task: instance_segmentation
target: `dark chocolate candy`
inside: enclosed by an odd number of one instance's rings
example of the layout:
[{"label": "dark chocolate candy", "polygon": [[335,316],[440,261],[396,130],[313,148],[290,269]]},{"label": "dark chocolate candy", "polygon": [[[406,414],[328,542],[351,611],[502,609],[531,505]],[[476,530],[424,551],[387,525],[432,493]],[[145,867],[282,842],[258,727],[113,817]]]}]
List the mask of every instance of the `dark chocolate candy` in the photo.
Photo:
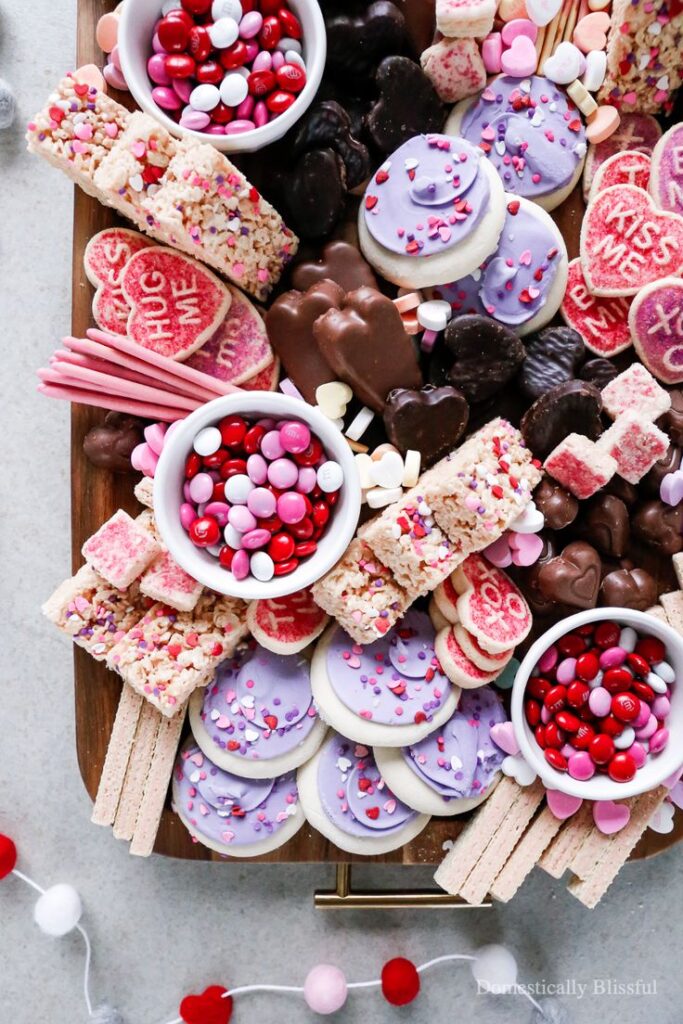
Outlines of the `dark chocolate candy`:
[{"label": "dark chocolate candy", "polygon": [[410,449],[420,450],[423,466],[432,464],[455,447],[466,429],[469,415],[468,404],[462,392],[452,386],[436,387],[428,385],[420,390],[396,389],[388,394],[383,416],[389,440],[403,453]]},{"label": "dark chocolate candy", "polygon": [[582,538],[593,543],[602,554],[608,557],[621,558],[625,553],[630,533],[628,509],[622,500],[613,494],[599,493],[587,502],[582,503],[579,517],[575,524],[575,531]]},{"label": "dark chocolate candy", "polygon": [[662,430],[668,434],[673,444],[683,448],[683,391],[678,389],[673,389],[670,391],[671,407],[658,421]]},{"label": "dark chocolate candy", "polygon": [[356,189],[369,178],[372,170],[371,158],[367,147],[352,134],[351,120],[345,109],[335,100],[324,100],[313,105],[302,118],[298,125],[292,148],[294,157],[299,157],[302,153],[317,149],[330,149],[337,153],[344,165],[345,173],[345,183],[348,190]]},{"label": "dark chocolate candy", "polygon": [[534,491],[533,499],[538,509],[543,513],[546,527],[553,530],[562,530],[574,521],[579,511],[579,501],[568,491],[546,474]]},{"label": "dark chocolate candy", "polygon": [[441,131],[444,125],[447,109],[438,96],[430,80],[415,62],[404,56],[391,56],[384,59],[379,66],[376,77],[379,98],[370,111],[366,120],[367,131],[373,143],[384,153],[390,153],[415,135]]},{"label": "dark chocolate candy", "polygon": [[609,360],[605,358],[599,357],[587,361],[581,368],[578,375],[582,379],[593,384],[600,389],[602,389],[618,376],[619,372],[616,366]]},{"label": "dark chocolate candy", "polygon": [[585,346],[580,334],[569,326],[550,326],[524,339],[526,355],[519,374],[519,385],[523,393],[529,398],[534,400],[558,384],[574,379],[578,369],[585,358]]},{"label": "dark chocolate candy", "polygon": [[538,574],[538,586],[546,599],[572,607],[586,609],[596,607],[600,583],[601,560],[598,552],[590,545],[582,541],[576,541],[566,546],[561,553],[541,567]]},{"label": "dark chocolate candy", "polygon": [[670,473],[676,472],[680,468],[682,453],[681,448],[671,444],[663,457],[658,460],[647,474],[643,477],[639,483],[641,490],[655,497],[659,497],[661,484],[664,477]]},{"label": "dark chocolate candy", "polygon": [[343,12],[326,18],[327,47],[326,71],[341,80],[345,89],[352,93],[365,91],[379,62],[388,55],[401,52],[405,43],[406,31],[404,16],[397,6],[387,0],[377,0],[362,11]]},{"label": "dark chocolate candy", "polygon": [[281,360],[286,372],[308,403],[315,404],[315,391],[321,384],[336,380],[337,376],[325,359],[314,340],[312,324],[330,308],[340,306],[345,294],[344,290],[332,281],[324,280],[313,285],[305,292],[294,290],[282,294],[272,305],[265,317],[266,327],[271,345]]},{"label": "dark chocolate candy", "polygon": [[131,472],[130,456],[134,448],[144,440],[143,432],[144,422],[138,418],[117,412],[108,412],[102,424],[92,427],[83,439],[83,451],[91,463],[98,467],[117,473]]},{"label": "dark chocolate candy", "polygon": [[331,308],[317,319],[313,327],[313,334],[324,359],[332,366],[337,378],[349,384],[358,398],[366,405],[381,413],[387,395],[392,389],[405,387],[419,389],[423,383],[413,344],[404,329],[400,314],[392,300],[372,288],[363,287],[347,294],[337,308]]},{"label": "dark chocolate candy", "polygon": [[468,401],[473,403],[485,400],[500,391],[515,375],[525,356],[525,349],[518,336],[502,324],[486,316],[474,314],[455,317],[448,323],[444,337],[446,347],[454,359],[448,374],[449,381],[463,392]]},{"label": "dark chocolate candy", "polygon": [[621,499],[629,509],[637,502],[639,494],[637,487],[616,474],[602,489],[607,493],[612,494]]},{"label": "dark chocolate candy", "polygon": [[292,274],[292,283],[294,288],[304,291],[317,282],[324,279],[332,280],[347,292],[363,286],[377,288],[377,280],[370,266],[356,247],[343,240],[335,240],[326,244],[317,260],[298,263],[294,268]]},{"label": "dark chocolate candy", "polygon": [[556,541],[552,532],[544,530],[540,535],[543,541],[543,548],[537,561],[529,567],[512,569],[514,576],[528,603],[534,616],[545,617],[557,610],[558,604],[554,600],[546,598],[539,588],[538,578],[542,567],[552,560],[557,554]]},{"label": "dark chocolate candy", "polygon": [[295,164],[288,178],[288,187],[285,192],[289,225],[303,238],[318,238],[327,236],[341,217],[345,209],[347,194],[344,163],[333,149],[317,149],[304,153]]},{"label": "dark chocolate candy", "polygon": [[602,580],[599,597],[601,605],[645,611],[656,603],[658,595],[656,582],[648,572],[639,568],[632,569],[621,569],[610,572]]},{"label": "dark chocolate candy", "polygon": [[526,443],[536,457],[544,460],[555,447],[571,433],[582,434],[593,440],[599,437],[603,429],[600,414],[602,407],[602,399],[599,389],[587,382],[574,380],[556,386],[539,397],[522,417],[520,428]]},{"label": "dark chocolate candy", "polygon": [[643,503],[637,510],[632,522],[632,529],[635,536],[642,541],[662,554],[670,556],[683,550],[683,503],[673,508],[660,500],[651,500]]}]

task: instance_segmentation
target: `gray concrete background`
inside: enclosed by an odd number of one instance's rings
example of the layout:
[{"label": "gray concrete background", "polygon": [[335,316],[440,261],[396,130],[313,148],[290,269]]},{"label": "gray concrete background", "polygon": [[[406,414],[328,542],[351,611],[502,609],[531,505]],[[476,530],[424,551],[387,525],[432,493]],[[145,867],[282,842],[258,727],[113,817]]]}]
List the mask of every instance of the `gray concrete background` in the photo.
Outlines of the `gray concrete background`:
[{"label": "gray concrete background", "polygon": [[[13,835],[21,851],[21,867],[46,886],[70,880],[82,894],[94,947],[93,986],[96,999],[117,1005],[128,1024],[160,1024],[175,1017],[180,996],[210,983],[241,984],[263,981],[298,984],[312,965],[323,960],[338,964],[355,981],[375,976],[385,958],[401,953],[418,962],[451,951],[467,952],[486,942],[501,941],[516,951],[522,981],[574,979],[589,986],[586,997],[561,1000],[575,1023],[658,1020],[658,1024],[680,1023],[683,988],[676,946],[682,935],[683,884],[680,847],[651,862],[627,866],[598,910],[586,912],[563,888],[538,870],[510,906],[481,911],[323,914],[312,909],[312,889],[331,884],[332,868],[183,863],[156,857],[139,862],[108,832],[89,824],[90,804],[79,777],[74,746],[71,649],[40,617],[39,604],[69,571],[69,409],[36,396],[34,372],[69,329],[71,187],[57,172],[24,153],[23,124],[42,105],[52,85],[73,62],[75,3],[5,0],[0,3],[0,75],[13,83],[20,104],[16,126],[0,136],[0,301],[4,351],[0,433],[3,443],[1,483],[3,634],[0,650],[0,830]],[[32,892],[12,878],[0,885],[0,1021],[15,1024],[76,1024],[87,1019],[80,992],[83,952],[79,937],[49,940],[32,924]],[[422,994],[409,1010],[393,1011],[376,992],[353,995],[337,1019],[347,1024],[359,1022],[481,1020],[489,1024],[526,1024],[533,1014],[525,999],[477,995],[468,969],[464,966],[438,968],[425,978]],[[236,1003],[236,1022],[304,1022],[315,1019],[297,998],[257,995]],[[416,870],[357,870],[358,882],[365,885],[429,885],[428,873]],[[592,993],[594,978],[658,983],[652,997],[602,996]]]}]

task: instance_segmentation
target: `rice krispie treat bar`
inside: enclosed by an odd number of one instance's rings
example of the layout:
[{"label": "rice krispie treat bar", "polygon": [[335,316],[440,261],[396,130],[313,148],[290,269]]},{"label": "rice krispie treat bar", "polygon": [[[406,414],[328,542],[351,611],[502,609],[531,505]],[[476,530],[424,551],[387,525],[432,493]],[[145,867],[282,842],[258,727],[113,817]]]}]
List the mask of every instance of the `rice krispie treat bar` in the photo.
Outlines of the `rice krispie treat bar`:
[{"label": "rice krispie treat bar", "polygon": [[178,612],[166,605],[154,604],[146,614],[120,641],[109,653],[107,665],[120,673],[124,680],[168,717],[173,716],[194,690],[208,683],[218,664],[231,655],[247,632],[245,602],[204,592],[192,612]]}]

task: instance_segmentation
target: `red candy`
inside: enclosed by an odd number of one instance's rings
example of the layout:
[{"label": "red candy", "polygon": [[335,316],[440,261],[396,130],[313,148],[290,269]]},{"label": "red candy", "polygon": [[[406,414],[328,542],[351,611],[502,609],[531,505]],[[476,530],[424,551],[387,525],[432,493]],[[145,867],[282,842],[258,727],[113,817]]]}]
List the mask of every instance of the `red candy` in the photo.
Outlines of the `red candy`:
[{"label": "red candy", "polygon": [[292,93],[281,90],[276,90],[269,95],[265,101],[268,109],[271,113],[280,114],[290,107],[295,101],[295,97]]},{"label": "red candy", "polygon": [[579,730],[581,723],[580,719],[569,711],[563,710],[556,714],[555,721],[560,728],[560,729],[570,733],[575,733]]},{"label": "red candy", "polygon": [[165,60],[165,68],[166,72],[170,78],[182,79],[190,77],[195,73],[196,63],[194,59],[187,54],[179,54],[168,55]]},{"label": "red candy", "polygon": [[226,417],[217,425],[221,435],[223,443],[228,447],[236,447],[244,442],[247,432],[247,423],[240,417]]},{"label": "red candy", "polygon": [[196,25],[189,31],[188,42],[188,52],[196,61],[201,62],[207,59],[212,49],[212,45],[208,30],[205,26]]},{"label": "red candy", "polygon": [[604,674],[602,681],[602,686],[612,694],[624,691],[629,690],[633,681],[633,675],[624,667],[608,669]]},{"label": "red candy", "polygon": [[299,20],[292,12],[285,8],[279,8],[277,15],[284,37],[293,38],[298,40],[302,38],[302,29]]},{"label": "red candy", "polygon": [[590,688],[584,683],[576,681],[569,685],[567,689],[567,703],[572,707],[576,709],[582,708],[588,701],[590,694]]},{"label": "red candy", "polygon": [[212,516],[202,516],[194,520],[189,529],[189,536],[193,543],[198,547],[208,547],[216,544],[220,540],[221,532],[217,520]]},{"label": "red candy", "polygon": [[181,53],[187,48],[189,41],[189,33],[192,26],[187,24],[185,20],[177,17],[173,18],[166,16],[159,23],[157,32],[160,43],[167,52],[172,53]]},{"label": "red candy", "polygon": [[551,714],[555,714],[563,709],[566,703],[567,691],[566,687],[562,685],[558,685],[551,688],[547,693],[544,699],[544,705]]},{"label": "red candy", "polygon": [[563,746],[565,739],[561,730],[558,726],[555,721],[550,721],[545,727],[545,745],[550,748],[559,749]]},{"label": "red candy", "polygon": [[277,83],[283,90],[293,93],[298,93],[303,89],[306,83],[306,74],[304,70],[300,65],[296,64],[285,63],[278,70],[276,74]]},{"label": "red candy", "polygon": [[543,701],[551,688],[551,684],[547,679],[540,677],[532,677],[529,681],[527,687],[527,692],[533,697],[538,700]]},{"label": "red candy", "polygon": [[290,559],[294,553],[295,547],[295,542],[289,533],[277,533],[272,538],[268,545],[267,549],[268,553],[275,562],[284,562]]},{"label": "red candy", "polygon": [[592,652],[587,652],[580,655],[577,660],[576,667],[576,674],[579,679],[588,682],[592,681],[597,675],[599,671],[599,660],[596,654]]},{"label": "red candy", "polygon": [[559,771],[567,771],[568,765],[567,758],[557,750],[548,748],[543,752],[548,763],[554,768]]},{"label": "red candy", "polygon": [[527,700],[524,706],[526,719],[529,725],[533,728],[541,722],[541,706],[536,700]]},{"label": "red candy", "polygon": [[614,743],[612,738],[604,733],[595,737],[591,742],[588,749],[590,755],[593,761],[598,765],[607,764],[614,754]]},{"label": "red candy", "polygon": [[249,54],[245,41],[238,40],[231,46],[220,53],[220,62],[224,68],[231,70],[243,66],[247,63]]},{"label": "red candy", "polygon": [[650,666],[647,660],[640,654],[635,652],[633,653],[629,653],[626,660],[628,665],[636,675],[642,676],[646,677],[650,670]]},{"label": "red candy", "polygon": [[258,98],[266,96],[272,91],[276,84],[276,76],[271,70],[261,70],[263,71],[252,72],[249,76],[247,80],[249,91],[252,95]]},{"label": "red candy", "polygon": [[577,658],[586,648],[586,641],[583,636],[572,633],[563,637],[557,642],[557,646],[560,652],[566,657],[573,657]]},{"label": "red candy", "polygon": [[625,783],[631,781],[635,776],[637,769],[635,761],[631,755],[626,752],[620,752],[613,757],[609,763],[608,768],[608,774],[613,781]]},{"label": "red candy", "polygon": [[665,659],[666,650],[662,641],[655,637],[649,637],[641,638],[636,645],[635,652],[643,657],[650,664],[656,664]]},{"label": "red candy", "polygon": [[617,694],[612,698],[611,707],[612,714],[621,722],[629,723],[634,721],[640,713],[641,704],[639,699],[631,694],[625,692]]},{"label": "red candy", "polygon": [[3,834],[0,834],[0,880],[4,879],[14,870],[17,860],[17,850],[15,844],[11,838]]},{"label": "red candy", "polygon": [[199,83],[219,85],[222,81],[224,74],[223,69],[219,63],[213,60],[209,60],[197,66],[196,74],[196,78]]},{"label": "red candy", "polygon": [[200,16],[208,13],[212,5],[212,0],[181,0],[182,7],[191,14]]},{"label": "red candy", "polygon": [[262,27],[258,37],[261,47],[265,50],[273,51],[282,37],[282,33],[279,20],[274,16],[269,16],[264,18]]},{"label": "red candy", "polygon": [[594,637],[595,644],[602,649],[607,649],[617,645],[620,637],[620,629],[616,623],[606,622],[601,622],[595,630]]}]

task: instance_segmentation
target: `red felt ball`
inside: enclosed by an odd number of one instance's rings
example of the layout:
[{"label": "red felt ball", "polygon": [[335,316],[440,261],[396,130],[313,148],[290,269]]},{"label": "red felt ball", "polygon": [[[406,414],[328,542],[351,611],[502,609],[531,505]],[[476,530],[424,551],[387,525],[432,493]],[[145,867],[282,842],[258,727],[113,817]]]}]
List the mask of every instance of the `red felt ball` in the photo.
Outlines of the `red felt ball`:
[{"label": "red felt ball", "polygon": [[420,989],[420,978],[414,964],[406,958],[398,957],[387,962],[384,966],[381,973],[381,986],[384,997],[391,1005],[400,1006],[410,1004],[417,996]]},{"label": "red felt ball", "polygon": [[0,834],[0,880],[4,879],[14,870],[17,860],[17,852],[15,844],[7,835]]},{"label": "red felt ball", "polygon": [[179,1013],[185,1024],[229,1024],[232,1014],[233,1002],[231,996],[224,997],[224,993],[228,990],[221,986],[213,985],[205,989],[201,995],[190,995],[185,997],[180,1004]]}]

